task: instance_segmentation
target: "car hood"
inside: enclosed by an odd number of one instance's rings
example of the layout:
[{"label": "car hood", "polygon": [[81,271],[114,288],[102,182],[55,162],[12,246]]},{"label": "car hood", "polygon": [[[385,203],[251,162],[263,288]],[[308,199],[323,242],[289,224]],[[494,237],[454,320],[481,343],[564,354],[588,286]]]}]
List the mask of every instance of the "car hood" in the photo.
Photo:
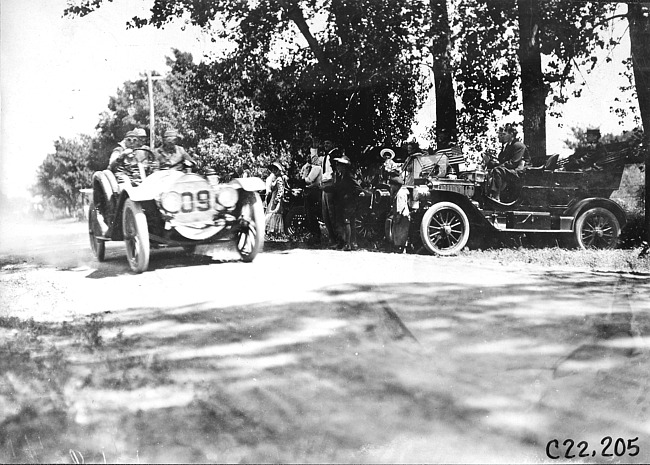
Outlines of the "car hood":
[{"label": "car hood", "polygon": [[139,186],[126,186],[126,190],[130,198],[135,201],[141,201],[152,200],[158,197],[161,193],[169,191],[175,183],[177,183],[181,178],[188,177],[195,177],[203,180],[203,177],[195,174],[184,173],[176,170],[161,170],[151,173]]}]

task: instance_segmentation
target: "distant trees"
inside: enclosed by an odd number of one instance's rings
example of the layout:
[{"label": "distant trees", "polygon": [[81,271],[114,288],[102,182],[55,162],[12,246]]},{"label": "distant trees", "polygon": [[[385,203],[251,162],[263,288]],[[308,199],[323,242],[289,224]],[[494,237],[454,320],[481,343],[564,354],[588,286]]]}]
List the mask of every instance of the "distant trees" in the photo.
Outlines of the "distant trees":
[{"label": "distant trees", "polygon": [[65,210],[69,214],[73,214],[77,208],[81,206],[81,195],[79,190],[90,185],[92,173],[88,166],[88,155],[92,142],[91,136],[79,136],[78,138],[72,139],[61,138],[55,142],[55,152],[48,155],[37,171],[37,181],[32,190],[34,194],[40,194],[50,204]]}]

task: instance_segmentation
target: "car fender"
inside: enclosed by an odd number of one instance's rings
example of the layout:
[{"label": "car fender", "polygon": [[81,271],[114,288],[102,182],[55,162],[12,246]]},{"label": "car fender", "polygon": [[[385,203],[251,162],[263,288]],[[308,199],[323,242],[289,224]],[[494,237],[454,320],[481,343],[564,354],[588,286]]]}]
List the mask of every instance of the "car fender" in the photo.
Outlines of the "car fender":
[{"label": "car fender", "polygon": [[569,206],[563,213],[564,216],[572,216],[574,224],[577,217],[584,211],[591,208],[599,207],[604,208],[612,212],[616,217],[620,224],[620,227],[623,228],[627,221],[626,213],[620,205],[609,199],[597,197],[593,198],[589,198],[583,199]]},{"label": "car fender", "polygon": [[234,178],[229,184],[236,188],[240,188],[248,192],[266,191],[266,186],[263,180],[257,177],[250,177],[246,178]]},{"label": "car fender", "polygon": [[446,201],[454,203],[461,207],[467,216],[471,224],[485,226],[495,230],[494,226],[487,221],[483,214],[471,201],[468,197],[456,192],[440,190],[431,190],[429,196],[429,204],[427,209],[434,204],[439,202]]}]

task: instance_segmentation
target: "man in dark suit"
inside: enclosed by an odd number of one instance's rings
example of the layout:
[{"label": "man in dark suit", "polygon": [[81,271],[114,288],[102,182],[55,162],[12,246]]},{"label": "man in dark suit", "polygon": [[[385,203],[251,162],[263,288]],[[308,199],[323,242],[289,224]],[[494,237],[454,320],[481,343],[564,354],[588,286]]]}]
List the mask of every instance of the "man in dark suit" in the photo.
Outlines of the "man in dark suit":
[{"label": "man in dark suit", "polygon": [[488,195],[495,200],[500,201],[500,196],[507,185],[518,181],[527,165],[530,165],[530,157],[527,147],[517,139],[517,131],[515,127],[510,124],[507,124],[500,128],[498,136],[502,147],[501,151],[496,159],[485,155],[484,160],[489,171],[489,191]]}]

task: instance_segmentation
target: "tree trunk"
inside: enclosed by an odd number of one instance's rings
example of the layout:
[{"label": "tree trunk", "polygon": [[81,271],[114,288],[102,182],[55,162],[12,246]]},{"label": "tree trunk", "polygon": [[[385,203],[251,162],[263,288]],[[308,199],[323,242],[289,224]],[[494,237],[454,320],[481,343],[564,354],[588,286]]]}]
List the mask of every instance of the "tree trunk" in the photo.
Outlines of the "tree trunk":
[{"label": "tree trunk", "polygon": [[635,3],[628,3],[628,17],[631,48],[631,54],[637,95],[644,134],[645,158],[645,205],[646,239],[650,244],[650,169],[650,114],[650,7]]},{"label": "tree trunk", "polygon": [[330,79],[334,77],[331,63],[327,58],[321,46],[311,33],[310,29],[298,4],[291,0],[278,0],[278,2],[286,12],[288,17],[295,23],[306,40],[315,57],[321,66],[325,75]]},{"label": "tree trunk", "polygon": [[433,65],[436,105],[436,143],[440,147],[457,140],[456,103],[450,64],[450,30],[447,4],[446,0],[430,0],[430,7],[432,19],[431,25],[432,29],[431,37],[432,43]]},{"label": "tree trunk", "polygon": [[541,14],[538,0],[518,0],[519,44],[518,53],[521,70],[521,85],[523,105],[524,127],[524,143],[528,146],[532,160],[543,159],[546,155],[546,106],[545,101],[547,92],[542,73],[539,33]]}]

